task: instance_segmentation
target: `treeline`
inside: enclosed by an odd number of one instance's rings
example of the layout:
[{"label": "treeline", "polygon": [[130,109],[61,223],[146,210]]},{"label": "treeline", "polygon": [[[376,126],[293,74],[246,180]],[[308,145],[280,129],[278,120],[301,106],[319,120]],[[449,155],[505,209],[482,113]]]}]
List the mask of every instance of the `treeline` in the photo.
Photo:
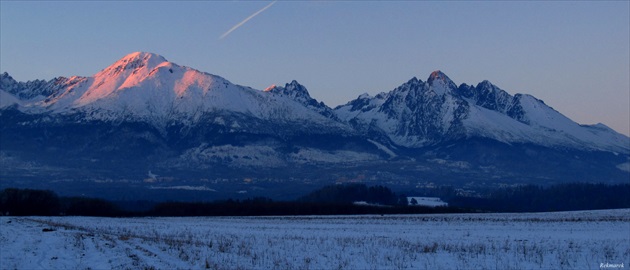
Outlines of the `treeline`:
[{"label": "treeline", "polygon": [[398,195],[386,187],[378,185],[369,187],[364,184],[349,184],[345,185],[332,185],[326,186],[307,195],[297,200],[301,202],[320,203],[336,203],[347,204],[362,201],[370,204],[389,205],[407,205],[407,199],[405,195]]},{"label": "treeline", "polygon": [[449,213],[462,212],[463,210],[455,208],[443,207],[439,208],[423,207],[415,207],[399,205],[389,206],[359,205],[350,203],[330,202],[277,201],[273,201],[265,198],[256,198],[258,199],[236,200],[230,200],[207,203],[199,203],[169,202],[157,204],[148,214],[150,216],[270,216],[287,215],[291,216],[304,215],[346,215],[369,214],[411,214],[434,213]]},{"label": "treeline", "polygon": [[[79,197],[59,197],[53,191],[7,188],[0,193],[0,215],[26,216],[37,215],[50,216],[63,215],[117,217],[140,216],[257,216],[280,215],[342,215],[365,214],[402,214],[484,212],[536,212],[630,208],[630,184],[612,185],[576,183],[544,187],[531,185],[498,189],[490,192],[483,197],[472,197],[458,196],[453,188],[443,188],[439,190],[442,200],[449,202],[449,207],[436,207],[408,206],[406,197],[395,193],[383,186],[368,186],[360,184],[326,186],[294,201],[276,201],[266,198],[258,198],[242,200],[227,200],[211,202],[174,202],[152,203],[144,202],[133,209],[102,199]],[[359,200],[368,204],[355,204]]]},{"label": "treeline", "polygon": [[6,188],[0,194],[0,213],[3,215],[26,216],[34,215],[45,216],[70,215],[77,216],[106,216],[110,217],[119,216],[127,216],[132,214],[122,210],[115,204],[102,199],[79,197],[59,197],[53,191],[43,190]]},{"label": "treeline", "polygon": [[585,210],[607,209],[630,208],[630,184],[611,185],[582,183],[573,183],[569,184],[561,184],[548,187],[544,187],[533,185],[528,185],[516,187],[498,189],[493,191],[485,197],[474,197],[450,196],[446,199],[450,206],[494,212],[539,212]]},{"label": "treeline", "polygon": [[[58,197],[54,192],[28,189],[5,189],[0,195],[0,213],[7,215],[25,216],[30,215],[44,215],[48,216],[63,215],[115,217],[119,216],[257,216],[280,215],[341,215],[364,214],[408,214],[462,212],[458,209],[443,207],[439,208],[407,206],[406,196],[394,194],[389,188],[381,186],[368,187],[361,184],[328,186],[313,192],[295,201],[276,201],[266,198],[258,198],[242,200],[226,200],[211,202],[166,202],[153,204],[148,210],[125,210],[117,204],[101,199],[78,197]],[[369,205],[357,205],[356,201],[364,201]]]}]

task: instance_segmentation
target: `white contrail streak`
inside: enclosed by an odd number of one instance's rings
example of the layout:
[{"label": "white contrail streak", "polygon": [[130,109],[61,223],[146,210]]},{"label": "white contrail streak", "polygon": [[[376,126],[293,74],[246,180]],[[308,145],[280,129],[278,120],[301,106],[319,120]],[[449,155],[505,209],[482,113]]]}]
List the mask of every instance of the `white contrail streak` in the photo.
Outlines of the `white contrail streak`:
[{"label": "white contrail streak", "polygon": [[239,23],[234,26],[218,38],[221,39],[223,39],[224,38],[232,32],[244,24],[251,19],[267,9],[273,5],[276,1],[274,1],[269,4],[251,15]]}]

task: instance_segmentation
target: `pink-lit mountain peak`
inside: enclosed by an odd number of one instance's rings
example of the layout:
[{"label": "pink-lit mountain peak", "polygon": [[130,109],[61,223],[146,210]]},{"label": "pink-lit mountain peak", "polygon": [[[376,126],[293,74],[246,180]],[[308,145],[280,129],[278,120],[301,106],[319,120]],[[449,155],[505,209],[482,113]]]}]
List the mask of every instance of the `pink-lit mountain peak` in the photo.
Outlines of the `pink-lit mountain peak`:
[{"label": "pink-lit mountain peak", "polygon": [[132,85],[137,83],[150,75],[151,72],[158,67],[166,65],[174,65],[158,54],[143,52],[135,52],[125,56],[106,68],[102,70],[93,76],[94,82],[92,89],[100,88],[100,91],[111,92],[125,85]]},{"label": "pink-lit mountain peak", "polygon": [[432,72],[427,80],[427,82],[435,93],[441,95],[452,91],[452,90],[457,88],[457,85],[445,74],[439,70],[437,70]]},{"label": "pink-lit mountain peak", "polygon": [[165,58],[160,55],[152,53],[144,52],[134,52],[123,57],[114,63],[97,74],[101,74],[110,76],[119,74],[125,71],[130,70],[134,70],[138,69],[143,68],[147,70],[151,70],[163,63],[168,62]]},{"label": "pink-lit mountain peak", "polygon": [[170,68],[178,66],[170,62],[163,57],[157,54],[145,52],[134,52],[123,57],[108,67],[102,70],[89,79],[88,86],[83,93],[74,104],[80,106],[88,104],[100,99],[111,96],[118,91],[136,86],[151,76],[154,71],[161,67],[166,67]]},{"label": "pink-lit mountain peak", "polygon": [[433,84],[435,82],[440,82],[446,84],[454,84],[450,78],[440,70],[436,70],[432,72],[427,80],[427,81],[429,84]]}]

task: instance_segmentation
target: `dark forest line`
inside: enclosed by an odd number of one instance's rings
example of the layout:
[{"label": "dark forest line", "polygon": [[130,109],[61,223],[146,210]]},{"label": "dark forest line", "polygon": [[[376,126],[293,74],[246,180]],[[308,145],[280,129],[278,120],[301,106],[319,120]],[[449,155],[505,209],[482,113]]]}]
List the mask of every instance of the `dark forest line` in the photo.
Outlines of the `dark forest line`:
[{"label": "dark forest line", "polygon": [[605,184],[577,183],[570,183],[568,184],[560,184],[547,187],[532,185],[498,189],[491,191],[489,195],[482,197],[451,196],[446,199],[450,206],[493,212],[542,212],[586,210],[630,208],[630,184],[609,185]]},{"label": "dark forest line", "polygon": [[[485,196],[469,197],[457,195],[454,189],[446,187],[439,190],[439,197],[449,203],[449,207],[428,207],[407,205],[406,195],[393,193],[389,188],[382,186],[367,186],[363,184],[333,185],[316,190],[294,201],[274,201],[268,198],[254,198],[243,200],[225,200],[210,202],[163,202],[159,203],[143,201],[113,202],[97,198],[75,197],[60,197],[52,191],[42,190],[7,188],[0,193],[0,213],[4,215],[25,216],[57,216],[61,215],[76,216],[126,217],[135,216],[259,216],[282,215],[343,215],[366,214],[415,214],[438,213],[493,212],[538,212],[630,208],[630,184],[615,185],[576,183],[543,187],[531,185],[498,189],[488,192]],[[355,204],[359,200],[366,204]]]}]

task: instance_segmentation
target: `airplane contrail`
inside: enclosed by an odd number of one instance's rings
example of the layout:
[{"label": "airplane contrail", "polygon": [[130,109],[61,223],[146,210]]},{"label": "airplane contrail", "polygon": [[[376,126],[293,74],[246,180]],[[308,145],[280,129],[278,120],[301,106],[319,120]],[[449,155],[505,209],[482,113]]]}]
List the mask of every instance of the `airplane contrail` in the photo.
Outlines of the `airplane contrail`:
[{"label": "airplane contrail", "polygon": [[269,4],[251,15],[239,23],[234,26],[218,38],[220,39],[220,40],[224,38],[232,32],[244,24],[251,19],[267,9],[273,5],[276,1],[274,1]]}]

